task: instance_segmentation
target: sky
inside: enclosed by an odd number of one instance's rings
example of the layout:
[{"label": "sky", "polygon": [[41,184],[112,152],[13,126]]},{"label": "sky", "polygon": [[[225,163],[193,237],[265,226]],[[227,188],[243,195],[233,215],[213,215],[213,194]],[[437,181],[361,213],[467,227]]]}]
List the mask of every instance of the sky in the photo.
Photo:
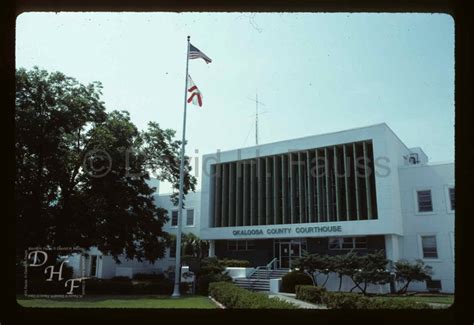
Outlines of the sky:
[{"label": "sky", "polygon": [[[103,85],[103,100],[108,111],[126,109],[139,129],[146,129],[148,121],[157,121],[161,127],[175,129],[177,137],[181,138],[183,114],[187,36],[191,35],[191,43],[212,59],[208,65],[202,60],[189,60],[189,73],[203,95],[203,107],[188,105],[186,154],[192,158],[192,165],[203,154],[255,145],[255,95],[260,100],[259,140],[261,144],[360,127],[385,122],[408,147],[422,147],[431,162],[454,161],[454,20],[447,14],[281,13],[24,13],[16,18],[16,66],[29,69],[35,66],[51,71],[60,71],[84,84],[99,80]],[[169,185],[161,183],[160,192],[169,192]]]}]

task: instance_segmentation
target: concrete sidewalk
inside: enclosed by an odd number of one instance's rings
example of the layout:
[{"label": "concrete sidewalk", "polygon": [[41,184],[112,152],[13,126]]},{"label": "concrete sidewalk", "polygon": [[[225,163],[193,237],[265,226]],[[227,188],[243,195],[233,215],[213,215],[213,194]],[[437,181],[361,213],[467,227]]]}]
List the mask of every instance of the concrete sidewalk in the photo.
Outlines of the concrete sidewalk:
[{"label": "concrete sidewalk", "polygon": [[268,296],[271,298],[278,298],[278,299],[292,303],[296,305],[300,308],[307,309],[327,309],[327,307],[323,305],[318,305],[299,300],[295,298],[295,294],[287,293],[270,293]]}]

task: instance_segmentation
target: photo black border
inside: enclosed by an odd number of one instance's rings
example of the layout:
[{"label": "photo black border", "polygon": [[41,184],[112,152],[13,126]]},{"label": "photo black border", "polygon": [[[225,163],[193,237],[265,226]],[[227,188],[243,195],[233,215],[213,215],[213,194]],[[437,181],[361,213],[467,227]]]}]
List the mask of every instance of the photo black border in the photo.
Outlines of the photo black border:
[{"label": "photo black border", "polygon": [[[467,6],[469,1],[428,0],[406,1],[362,1],[338,0],[262,1],[217,1],[193,2],[189,1],[101,0],[97,1],[85,0],[54,1],[50,0],[30,0],[12,1],[8,0],[1,3],[0,22],[3,26],[1,37],[2,45],[1,77],[4,85],[3,100],[3,129],[6,133],[2,138],[3,146],[9,154],[4,154],[8,168],[4,185],[8,213],[2,217],[3,240],[7,258],[3,258],[1,271],[4,283],[2,287],[8,286],[8,292],[2,290],[4,297],[0,317],[1,324],[16,324],[20,322],[42,322],[68,324],[102,323],[112,321],[118,324],[180,322],[217,323],[238,322],[287,323],[294,324],[307,321],[312,324],[356,323],[393,324],[416,323],[473,324],[474,310],[468,302],[473,300],[472,271],[468,266],[472,258],[472,242],[468,241],[472,231],[472,216],[467,210],[467,200],[472,199],[473,187],[473,148],[472,79],[472,13]],[[15,292],[15,249],[14,168],[14,117],[15,89],[14,85],[15,71],[15,20],[20,13],[32,11],[54,12],[67,11],[108,11],[121,12],[157,11],[236,12],[240,11],[259,12],[378,12],[445,13],[453,17],[455,25],[455,173],[456,195],[455,246],[456,261],[455,274],[455,302],[449,309],[424,311],[416,310],[371,311],[309,310],[286,311],[272,310],[183,310],[121,309],[57,309],[23,308],[17,304]]]}]

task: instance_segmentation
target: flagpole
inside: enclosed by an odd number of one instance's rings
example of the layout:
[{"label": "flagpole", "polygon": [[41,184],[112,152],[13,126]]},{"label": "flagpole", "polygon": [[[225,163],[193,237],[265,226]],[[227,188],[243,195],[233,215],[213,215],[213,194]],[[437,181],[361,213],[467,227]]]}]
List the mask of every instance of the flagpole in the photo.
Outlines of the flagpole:
[{"label": "flagpole", "polygon": [[172,297],[180,297],[181,264],[181,228],[183,205],[183,201],[184,193],[183,189],[184,185],[184,163],[185,143],[187,100],[188,76],[189,55],[190,43],[190,36],[187,36],[187,48],[186,67],[185,82],[184,103],[183,124],[182,145],[181,143],[180,164],[179,187],[178,221],[177,222],[176,244],[175,269],[175,278],[174,289]]}]

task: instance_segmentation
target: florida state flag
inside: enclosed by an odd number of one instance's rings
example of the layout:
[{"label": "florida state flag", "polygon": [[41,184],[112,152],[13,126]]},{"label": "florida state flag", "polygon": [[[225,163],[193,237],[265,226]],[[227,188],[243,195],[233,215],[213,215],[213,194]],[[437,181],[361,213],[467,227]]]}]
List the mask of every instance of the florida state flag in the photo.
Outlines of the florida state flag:
[{"label": "florida state flag", "polygon": [[187,102],[202,107],[202,95],[200,91],[196,85],[194,83],[189,74],[188,76],[188,87],[187,92],[188,90],[189,96]]}]

